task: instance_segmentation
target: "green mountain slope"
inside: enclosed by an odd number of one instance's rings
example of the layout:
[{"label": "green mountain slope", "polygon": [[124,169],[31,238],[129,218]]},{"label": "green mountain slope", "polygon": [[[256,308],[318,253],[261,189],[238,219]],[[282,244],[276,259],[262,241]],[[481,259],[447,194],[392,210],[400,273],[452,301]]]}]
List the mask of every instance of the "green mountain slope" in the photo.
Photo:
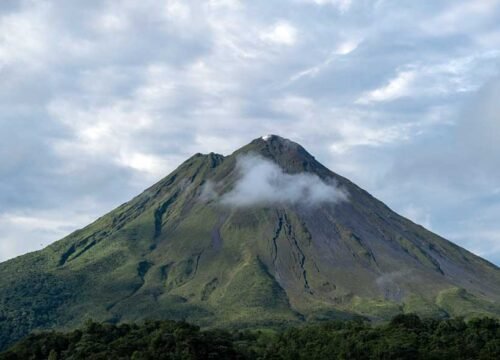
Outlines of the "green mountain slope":
[{"label": "green mountain slope", "polygon": [[[500,271],[497,267],[402,217],[349,181],[325,168],[299,145],[277,136],[256,139],[230,156],[196,154],[165,178],[133,199],[84,228],[40,251],[28,254],[0,264],[0,349],[35,329],[76,327],[86,319],[115,322],[147,319],[182,319],[205,326],[263,326],[333,318],[348,318],[360,315],[376,319],[385,319],[402,312],[414,312],[428,316],[473,316],[479,314],[498,316],[500,312]],[[266,202],[240,206],[224,203],[223,198],[236,188],[242,177],[240,159],[246,155],[268,159],[279,166],[285,174],[308,174],[327,183],[333,183],[347,195],[347,200],[304,205],[299,202]],[[303,178],[292,178],[291,182],[301,182]]]}]

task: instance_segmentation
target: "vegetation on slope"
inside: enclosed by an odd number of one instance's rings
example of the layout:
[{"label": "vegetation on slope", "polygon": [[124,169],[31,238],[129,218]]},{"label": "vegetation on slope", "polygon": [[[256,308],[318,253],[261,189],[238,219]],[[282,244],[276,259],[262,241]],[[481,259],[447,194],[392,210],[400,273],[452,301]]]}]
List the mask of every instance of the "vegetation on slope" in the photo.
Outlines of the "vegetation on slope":
[{"label": "vegetation on slope", "polygon": [[[0,263],[0,352],[34,331],[68,330],[80,327],[87,318],[106,323],[132,323],[147,319],[187,321],[203,328],[227,328],[234,329],[280,327],[320,320],[350,319],[360,316],[376,321],[385,321],[400,313],[416,313],[422,316],[438,318],[462,317],[500,317],[500,269],[493,265],[401,217],[360,188],[324,167],[299,145],[275,135],[267,140],[257,139],[227,157],[215,154],[196,154],[169,175],[136,197],[87,226],[42,250]],[[244,155],[262,157],[274,162],[285,174],[305,174],[336,184],[349,194],[349,200],[339,203],[324,203],[308,206],[285,202],[255,204],[251,206],[227,206],[219,198],[234,189],[244,175],[238,165],[239,157]]]},{"label": "vegetation on slope", "polygon": [[421,320],[417,315],[396,315],[389,324],[376,326],[360,321],[328,322],[276,331],[269,330],[230,332],[219,330],[202,331],[197,327],[183,322],[165,321],[146,322],[140,325],[134,324],[113,325],[89,322],[82,329],[66,333],[48,332],[31,335],[4,353],[0,354],[0,359],[10,360],[21,359],[228,359],[494,359],[500,358],[500,324],[498,320],[489,318],[478,318],[466,322],[462,319],[434,320]]}]

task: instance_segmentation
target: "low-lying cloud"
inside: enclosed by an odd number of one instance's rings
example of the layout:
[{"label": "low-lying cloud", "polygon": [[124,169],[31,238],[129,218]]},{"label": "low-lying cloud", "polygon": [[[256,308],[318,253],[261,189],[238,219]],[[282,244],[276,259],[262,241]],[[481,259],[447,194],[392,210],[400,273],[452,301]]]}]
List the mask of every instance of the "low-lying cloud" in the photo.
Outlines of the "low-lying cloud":
[{"label": "low-lying cloud", "polygon": [[[237,159],[237,169],[240,175],[233,189],[219,197],[220,204],[237,207],[272,204],[297,204],[311,206],[327,203],[336,203],[347,200],[347,192],[339,187],[333,179],[327,182],[323,180],[316,175],[308,173],[289,174],[284,172],[280,166],[269,160],[257,155],[246,155]],[[204,194],[215,193],[213,184],[209,184],[205,189]]]}]

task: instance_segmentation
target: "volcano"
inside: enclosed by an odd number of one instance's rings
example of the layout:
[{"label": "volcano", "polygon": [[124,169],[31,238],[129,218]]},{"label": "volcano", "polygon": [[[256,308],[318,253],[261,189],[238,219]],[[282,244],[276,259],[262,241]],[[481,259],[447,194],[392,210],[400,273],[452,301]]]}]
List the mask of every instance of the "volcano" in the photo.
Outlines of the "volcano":
[{"label": "volcano", "polygon": [[385,320],[399,313],[414,313],[430,317],[500,315],[500,268],[395,213],[380,201],[348,180],[323,166],[299,144],[274,134],[256,139],[228,156],[216,154],[196,154],[184,162],[172,173],[136,197],[82,229],[40,251],[27,254],[0,264],[0,349],[36,329],[76,327],[87,319],[116,322],[150,319],[181,319],[207,327],[259,327],[331,319],[347,319],[360,316],[374,320]]}]

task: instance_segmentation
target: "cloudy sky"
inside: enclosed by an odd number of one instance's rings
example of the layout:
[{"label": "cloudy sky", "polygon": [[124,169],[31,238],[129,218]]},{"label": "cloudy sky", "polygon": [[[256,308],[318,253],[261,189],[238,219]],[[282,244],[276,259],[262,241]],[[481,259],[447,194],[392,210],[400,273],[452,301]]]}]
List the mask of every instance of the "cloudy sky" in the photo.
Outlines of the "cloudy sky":
[{"label": "cloudy sky", "polygon": [[39,249],[119,205],[165,175],[193,153],[212,151],[227,154],[263,134],[276,133],[300,143],[331,169],[346,176],[402,214],[495,263],[500,265],[500,0],[438,0],[434,1],[358,0],[196,0],[84,0],[0,0],[0,260]]}]

